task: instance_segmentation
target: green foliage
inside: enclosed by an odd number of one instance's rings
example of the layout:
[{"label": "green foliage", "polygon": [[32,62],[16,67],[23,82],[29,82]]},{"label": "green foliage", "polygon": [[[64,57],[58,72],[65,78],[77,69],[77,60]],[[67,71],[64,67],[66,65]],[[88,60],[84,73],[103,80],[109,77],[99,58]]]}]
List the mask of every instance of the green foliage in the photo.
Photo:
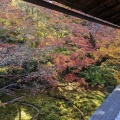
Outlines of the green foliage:
[{"label": "green foliage", "polygon": [[[19,66],[6,66],[8,67],[4,67],[0,68],[0,88],[5,86],[5,85],[9,84],[14,81],[17,81],[17,79],[13,77],[13,78],[10,79],[10,78],[6,76],[12,76],[16,75],[14,76],[18,75],[18,76],[22,74],[23,72],[23,68]],[[9,79],[8,80],[8,78],[9,78]]]},{"label": "green foliage", "polygon": [[71,33],[70,28],[70,27],[64,25],[64,23],[61,27],[61,24],[54,24],[49,26],[51,27],[49,28],[52,33],[59,38],[62,38],[70,34]]},{"label": "green foliage", "polygon": [[[52,93],[53,97],[51,96],[45,95],[44,93],[40,93],[34,96],[28,96],[29,94],[30,93],[26,91],[26,94],[24,90],[24,92],[19,92],[16,94],[21,95],[25,94],[28,95],[19,101],[22,102],[29,103],[33,105],[34,105],[39,108],[40,112],[40,113],[37,118],[37,120],[56,120],[54,119],[61,120],[67,120],[65,119],[74,120],[82,120],[81,117],[81,113],[80,115],[79,108],[83,113],[84,111],[85,118],[84,116],[84,120],[87,120],[88,118],[101,103],[102,102],[103,102],[105,95],[102,93],[98,91],[88,91],[82,90],[84,91],[67,90],[63,89],[62,95],[60,92],[54,93]],[[18,110],[20,106],[19,104],[12,104],[14,105],[9,104],[11,105],[6,105],[5,109],[4,107],[0,108],[0,115],[2,118],[5,117],[5,120],[10,119],[8,120],[12,120],[15,119],[18,115]],[[36,112],[33,108],[24,106],[21,106],[21,113],[24,109],[25,114],[29,116],[33,116],[37,113]],[[4,95],[2,95],[2,102],[5,102],[7,98],[8,101],[8,96]],[[69,100],[70,101],[65,101],[64,98],[68,98]],[[23,118],[26,120],[28,120],[28,119]],[[8,112],[9,110],[12,112]],[[11,99],[10,97],[9,100]],[[6,115],[7,112],[7,116]],[[25,117],[27,118],[27,116]]]},{"label": "green foliage", "polygon": [[8,69],[10,68],[6,67],[1,67],[0,69],[0,87],[2,87],[6,84],[6,80],[5,79],[1,77],[2,76],[6,75],[8,73]]},{"label": "green foliage", "polygon": [[5,67],[1,67],[0,70],[0,75],[4,75],[7,74],[9,68],[7,66]]},{"label": "green foliage", "polygon": [[[16,104],[11,105],[10,103],[7,107],[8,108],[4,107],[6,106],[0,107],[0,119],[3,120],[13,120],[15,117],[17,113],[17,111],[16,106],[17,108]],[[2,93],[2,95],[0,92],[0,100],[1,102],[5,102],[11,99],[10,97]],[[9,113],[9,114],[8,115],[8,113]]]},{"label": "green foliage", "polygon": [[[97,91],[82,90],[79,85],[84,82],[84,77],[91,86],[99,85],[104,86],[116,85],[116,81],[113,79],[113,75],[111,71],[112,68],[109,66],[89,66],[96,63],[104,56],[98,47],[103,46],[107,43],[101,43],[101,39],[107,34],[101,26],[100,35],[97,34],[95,40],[91,35],[89,38],[89,29],[86,28],[88,27],[84,27],[80,24],[87,24],[82,22],[82,20],[74,19],[70,16],[60,14],[56,12],[52,12],[43,8],[38,9],[36,6],[26,3],[20,0],[12,0],[12,3],[17,6],[10,6],[3,18],[0,18],[0,21],[2,26],[0,32],[0,40],[2,44],[17,44],[14,46],[18,46],[24,43],[24,46],[28,46],[32,48],[36,48],[34,52],[41,50],[45,50],[44,54],[38,53],[34,58],[35,60],[28,61],[23,63],[23,65],[14,65],[14,63],[9,63],[13,65],[11,65],[7,68],[0,68],[0,75],[13,75],[13,78],[10,77],[9,79],[0,78],[0,87],[2,87],[8,83],[12,83],[14,79],[14,82],[21,82],[22,77],[18,78],[14,78],[14,75],[17,76],[25,76],[24,79],[27,78],[26,81],[32,76],[31,72],[39,73],[39,72],[43,73],[44,77],[42,81],[38,82],[37,78],[33,78],[34,80],[35,83],[32,84],[32,82],[30,82],[23,87],[28,85],[29,83],[33,85],[34,84],[39,88],[37,89],[31,89],[29,93],[26,93],[26,91],[22,91],[19,95],[25,95],[24,99],[20,102],[26,102],[34,105],[38,107],[40,111],[40,113],[37,120],[67,120],[65,119],[74,120],[80,120],[81,118],[80,109],[85,115],[84,120],[87,120],[92,113],[101,103],[104,100],[105,94]],[[44,94],[39,94],[32,96],[35,92],[40,91],[39,86],[44,89],[43,83],[48,79],[51,83],[55,82],[59,84],[60,81],[64,80],[62,76],[66,76],[67,80],[75,83],[79,82],[79,84],[74,88],[68,85],[67,87],[60,89],[58,86],[59,91],[52,92],[52,96],[44,95],[50,90],[46,90]],[[14,120],[18,119],[20,105],[16,104],[12,104],[4,108],[0,108],[0,115],[2,119],[9,120]],[[25,115],[29,117],[35,115],[35,111],[31,108],[21,106],[21,112],[24,111]],[[5,98],[1,94],[2,101],[4,102],[10,100],[6,95]],[[105,36],[105,40],[102,39],[102,41],[107,41]],[[12,14],[14,18],[10,19]],[[53,51],[56,54],[54,58]],[[52,51],[48,50],[49,46]],[[86,66],[86,70],[82,69]],[[42,68],[46,70],[42,72]],[[78,74],[79,69],[84,71],[80,71]],[[87,40],[91,38],[92,41]],[[26,116],[25,120],[28,119]],[[35,84],[37,82],[38,86]],[[13,12],[11,15],[11,11]],[[66,37],[66,39],[63,38]],[[74,84],[70,83],[68,84]]]},{"label": "green foliage", "polygon": [[6,84],[6,83],[5,79],[0,77],[0,88],[4,87]]},{"label": "green foliage", "polygon": [[101,46],[101,51],[103,51],[106,55],[106,57],[107,55],[109,59],[102,64],[106,64],[111,66],[115,66],[113,68],[112,67],[110,71],[112,71],[110,72],[114,74],[114,78],[118,83],[119,85],[120,83],[120,31],[116,31],[118,32],[116,36],[116,40],[106,48],[102,48]]},{"label": "green foliage", "polygon": [[18,43],[22,44],[26,42],[25,41],[28,39],[23,36],[24,35],[19,35],[21,34],[17,31],[15,30],[11,31],[2,29],[0,31],[0,39],[1,39],[3,43],[9,43],[20,44]]},{"label": "green foliage", "polygon": [[23,64],[24,73],[28,72],[27,73],[31,72],[35,72],[37,70],[38,66],[38,62],[35,60],[31,60],[33,61],[29,61],[24,63]]},{"label": "green foliage", "polygon": [[56,47],[55,52],[60,53],[62,53],[64,55],[69,55],[73,52],[71,51],[66,47]]},{"label": "green foliage", "polygon": [[23,68],[19,66],[16,66],[12,65],[14,66],[9,66],[9,68],[7,72],[8,72],[8,75],[19,75],[23,73]]},{"label": "green foliage", "polygon": [[114,76],[111,72],[111,71],[109,70],[113,68],[110,66],[105,65],[101,66],[92,66],[86,70],[84,71],[80,71],[79,74],[80,77],[84,77],[88,83],[92,86],[99,85],[107,86],[112,85],[113,86],[117,85],[117,83],[115,79],[114,80]]}]

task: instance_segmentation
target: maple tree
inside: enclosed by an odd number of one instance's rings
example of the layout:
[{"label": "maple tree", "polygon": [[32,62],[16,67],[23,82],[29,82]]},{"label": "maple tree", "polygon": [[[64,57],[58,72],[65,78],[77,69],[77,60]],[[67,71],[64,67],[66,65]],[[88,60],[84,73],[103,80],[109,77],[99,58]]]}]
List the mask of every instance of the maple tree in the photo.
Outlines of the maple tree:
[{"label": "maple tree", "polygon": [[109,59],[106,60],[105,63],[102,64],[106,64],[112,66],[114,67],[110,70],[113,74],[114,72],[114,79],[116,79],[118,83],[120,82],[119,79],[120,79],[119,72],[120,68],[119,67],[120,62],[119,61],[120,57],[119,59],[120,53],[120,33],[118,29],[116,37],[116,41],[113,43],[107,48],[101,48],[101,51],[105,53],[106,57],[107,55]]},{"label": "maple tree", "polygon": [[[19,1],[13,0],[11,5],[10,1],[6,4],[3,0],[2,6],[0,9],[2,11],[0,14],[0,76],[0,80],[1,86],[0,92],[8,89],[7,93],[11,93],[10,89],[21,89],[25,91],[26,89],[30,89],[32,95],[33,94],[42,91],[45,93],[49,93],[50,91],[57,90],[61,93],[65,94],[61,91],[66,90],[66,86],[70,89],[74,89],[68,85],[75,84],[75,90],[83,87],[88,88],[96,85],[104,87],[108,85],[112,85],[113,86],[117,85],[115,77],[119,81],[119,67],[115,67],[119,65],[119,38],[115,41],[116,34],[116,30],[112,28],[106,26],[80,19],[61,13],[44,8],[35,6],[31,4],[26,3]],[[70,102],[72,102],[67,97],[60,98]],[[77,108],[81,115],[81,110]],[[111,73],[114,71],[114,75]],[[77,101],[77,95],[75,99]],[[76,104],[71,104],[74,106]]]},{"label": "maple tree", "polygon": [[[35,53],[35,57],[37,61],[40,65],[39,66],[47,67],[49,66],[55,75],[50,74],[49,78],[50,80],[50,76],[52,80],[57,79],[63,79],[67,80],[71,82],[75,81],[79,81],[83,78],[78,77],[78,73],[84,69],[88,68],[92,65],[102,61],[103,60],[105,56],[104,52],[101,51],[101,46],[105,46],[110,44],[114,40],[114,36],[112,36],[115,35],[114,29],[101,25],[86,21],[84,23],[84,27],[83,24],[82,26],[83,22],[81,19],[78,23],[78,18],[74,18],[70,16],[69,17],[62,14],[54,11],[54,14],[49,15],[50,10],[46,10],[45,8],[35,8],[34,5],[28,4],[23,3],[25,2],[18,1],[20,2],[13,1],[13,4],[16,5],[22,9],[25,13],[20,10],[13,10],[16,8],[7,6],[9,10],[6,13],[6,19],[8,19],[8,24],[10,21],[10,25],[7,28],[9,28],[5,34],[9,33],[8,34],[8,36],[2,38],[2,42],[15,44],[15,46],[20,49],[29,49],[24,47],[23,48],[19,48],[19,45],[16,44],[20,43],[34,48],[35,49],[30,51],[34,53]],[[10,13],[11,16],[11,11],[14,17],[14,26],[12,22],[9,15]],[[36,54],[37,50],[42,50],[46,52],[39,55]],[[107,36],[105,31],[109,32],[113,32],[113,34],[113,35],[109,34]],[[26,9],[25,5],[29,6]],[[24,25],[24,28],[21,28],[22,25]],[[32,55],[29,52],[28,56]],[[60,24],[60,19],[62,22],[62,24]],[[72,80],[69,80],[69,75],[71,79]],[[77,25],[81,23],[81,26]],[[52,52],[47,52],[50,50]],[[84,78],[84,83],[86,83]],[[67,20],[67,23],[64,22]],[[16,15],[15,17],[14,15],[15,13]],[[33,18],[32,20],[32,16],[34,16]],[[46,11],[46,13],[43,12]],[[10,10],[9,14],[8,13]],[[26,61],[28,60],[27,58]]]}]

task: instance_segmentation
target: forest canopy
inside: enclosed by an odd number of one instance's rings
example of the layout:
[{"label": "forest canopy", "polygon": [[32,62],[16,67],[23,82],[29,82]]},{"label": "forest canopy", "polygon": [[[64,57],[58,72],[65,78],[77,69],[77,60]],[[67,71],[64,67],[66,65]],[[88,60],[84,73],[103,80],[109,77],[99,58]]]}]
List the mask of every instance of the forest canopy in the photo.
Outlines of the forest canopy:
[{"label": "forest canopy", "polygon": [[[108,93],[112,91],[120,82],[120,31],[113,28],[77,18],[69,15],[50,10],[46,8],[40,7],[18,0],[2,0],[0,3],[0,73],[0,115],[2,119],[5,118],[5,120],[21,120],[23,119],[28,120],[32,119],[43,120],[55,120],[56,118],[59,120],[65,120],[69,118],[71,120],[87,120],[89,117],[95,110],[104,100]],[[21,117],[26,116],[26,119]],[[13,111],[9,111],[10,108]]]}]

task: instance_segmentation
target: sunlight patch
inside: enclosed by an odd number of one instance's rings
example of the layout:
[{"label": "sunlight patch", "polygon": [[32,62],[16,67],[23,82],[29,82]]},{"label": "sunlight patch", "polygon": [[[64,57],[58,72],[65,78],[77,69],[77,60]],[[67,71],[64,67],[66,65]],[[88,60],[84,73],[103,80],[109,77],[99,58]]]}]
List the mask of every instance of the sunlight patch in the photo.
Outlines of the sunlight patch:
[{"label": "sunlight patch", "polygon": [[[21,110],[21,120],[29,120],[33,117],[31,115],[27,113],[23,110]],[[18,114],[15,119],[15,120],[19,120],[20,116],[19,117],[19,112]]]}]

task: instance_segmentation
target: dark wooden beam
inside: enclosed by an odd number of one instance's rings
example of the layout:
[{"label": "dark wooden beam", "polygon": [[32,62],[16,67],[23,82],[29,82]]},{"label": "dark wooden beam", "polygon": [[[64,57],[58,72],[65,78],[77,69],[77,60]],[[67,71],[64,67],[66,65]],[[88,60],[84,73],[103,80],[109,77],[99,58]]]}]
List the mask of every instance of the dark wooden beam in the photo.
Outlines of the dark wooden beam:
[{"label": "dark wooden beam", "polygon": [[114,23],[116,24],[120,24],[120,20],[118,20]]},{"label": "dark wooden beam", "polygon": [[53,4],[40,0],[22,0],[36,5],[37,5],[48,8],[49,9],[57,11],[62,13],[67,14],[80,18],[91,21],[101,24],[116,28],[119,28],[120,30],[120,26],[114,24],[100,19],[94,17],[89,15],[78,13],[67,9]]},{"label": "dark wooden beam", "polygon": [[76,7],[78,4],[80,8],[84,8],[85,9],[81,11],[86,12],[88,12],[90,10],[82,4],[81,5],[81,1],[80,0],[72,4],[72,7]]},{"label": "dark wooden beam", "polygon": [[107,0],[107,1],[99,3],[97,6],[91,9],[90,9],[88,13],[90,14],[97,9],[107,3],[111,1],[112,0]]},{"label": "dark wooden beam", "polygon": [[120,18],[119,20],[120,13],[119,15],[114,17],[114,18],[108,20],[110,21],[115,24],[116,24],[120,23]]},{"label": "dark wooden beam", "polygon": [[114,0],[119,4],[120,2],[120,0]]},{"label": "dark wooden beam", "polygon": [[104,18],[104,16],[98,16],[104,19],[109,21],[109,18],[111,18],[116,15],[120,14],[120,10],[118,11],[114,11],[110,13],[107,15],[106,14]]},{"label": "dark wooden beam", "polygon": [[120,12],[116,14],[111,15],[113,16],[110,15],[110,17],[105,19],[109,20],[117,18],[115,17],[120,17]]},{"label": "dark wooden beam", "polygon": [[[86,12],[90,10],[82,4],[81,5],[81,1],[79,0],[76,2],[70,2],[69,0],[65,0],[61,1],[63,0],[55,0],[55,1],[63,4],[63,1],[64,1],[64,3],[67,7],[68,6],[73,9],[73,8],[78,10],[81,9],[85,9],[81,11]],[[77,7],[78,5],[79,3],[79,7]]]},{"label": "dark wooden beam", "polygon": [[[101,17],[104,19],[108,18],[110,16],[114,16],[112,15],[117,14],[116,11],[113,10],[118,6],[120,6],[120,4],[117,4],[117,3],[111,6],[112,7],[103,6],[103,9],[99,12],[95,13],[99,16],[98,17],[102,18]],[[104,18],[104,14],[108,12],[109,12],[111,13],[106,16],[106,14]]]}]

